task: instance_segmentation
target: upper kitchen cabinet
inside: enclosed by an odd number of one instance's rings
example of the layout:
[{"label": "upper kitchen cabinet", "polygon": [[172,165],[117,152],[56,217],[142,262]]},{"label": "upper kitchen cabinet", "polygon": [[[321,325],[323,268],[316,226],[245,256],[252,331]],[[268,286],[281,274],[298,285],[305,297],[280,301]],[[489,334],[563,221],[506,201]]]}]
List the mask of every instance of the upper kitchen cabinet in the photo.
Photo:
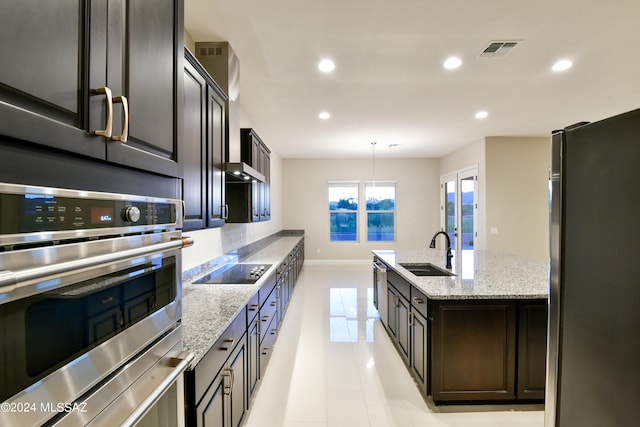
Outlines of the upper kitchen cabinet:
[{"label": "upper kitchen cabinet", "polygon": [[225,95],[189,51],[185,49],[183,111],[183,132],[181,144],[183,156],[183,199],[185,203],[185,213],[184,230],[190,230],[224,225],[225,203],[225,179],[224,170],[225,148]]},{"label": "upper kitchen cabinet", "polygon": [[229,206],[229,222],[248,222],[267,221],[271,218],[270,203],[270,151],[254,130],[250,128],[242,128],[241,133],[241,160],[256,171],[265,179],[253,179],[248,182],[237,182],[229,180],[227,187],[227,202]]},{"label": "upper kitchen cabinet", "polygon": [[0,52],[6,65],[0,69],[0,134],[13,138],[169,176],[181,176],[177,144],[181,121],[177,101],[182,95],[182,76],[177,71],[182,69],[183,45],[183,0],[98,0],[89,2],[81,0],[62,0],[51,3],[34,0],[4,3],[0,17]]}]

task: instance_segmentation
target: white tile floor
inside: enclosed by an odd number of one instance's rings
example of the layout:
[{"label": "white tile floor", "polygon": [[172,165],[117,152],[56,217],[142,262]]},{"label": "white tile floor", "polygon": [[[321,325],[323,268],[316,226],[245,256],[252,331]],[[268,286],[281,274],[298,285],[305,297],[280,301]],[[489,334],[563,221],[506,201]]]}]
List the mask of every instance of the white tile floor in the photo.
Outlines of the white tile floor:
[{"label": "white tile floor", "polygon": [[271,360],[245,422],[246,427],[321,427],[349,426],[394,427],[426,426],[433,427],[543,427],[543,405],[449,406],[437,407],[423,399],[378,319],[372,303],[372,272],[369,266],[327,266],[305,265],[292,298]]}]

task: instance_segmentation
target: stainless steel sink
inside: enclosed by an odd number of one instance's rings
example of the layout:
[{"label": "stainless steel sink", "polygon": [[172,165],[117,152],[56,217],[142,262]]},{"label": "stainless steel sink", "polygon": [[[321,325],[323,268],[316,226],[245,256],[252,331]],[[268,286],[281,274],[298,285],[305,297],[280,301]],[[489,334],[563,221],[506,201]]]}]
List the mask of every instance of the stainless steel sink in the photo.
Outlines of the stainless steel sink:
[{"label": "stainless steel sink", "polygon": [[432,264],[428,263],[399,263],[400,267],[401,266],[413,274],[417,276],[455,276],[452,272],[442,269]]}]

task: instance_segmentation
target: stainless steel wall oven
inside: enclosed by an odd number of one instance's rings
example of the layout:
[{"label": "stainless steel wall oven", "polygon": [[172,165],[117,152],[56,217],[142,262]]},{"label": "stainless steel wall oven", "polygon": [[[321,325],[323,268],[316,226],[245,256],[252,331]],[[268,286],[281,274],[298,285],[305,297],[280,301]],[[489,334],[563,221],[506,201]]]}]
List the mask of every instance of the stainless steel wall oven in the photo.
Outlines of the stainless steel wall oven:
[{"label": "stainless steel wall oven", "polygon": [[125,425],[179,426],[183,424],[182,393],[182,374],[192,357],[182,351],[181,306],[181,248],[191,243],[181,236],[183,208],[180,200],[8,184],[0,184],[0,367],[0,426],[54,425],[58,426]]}]

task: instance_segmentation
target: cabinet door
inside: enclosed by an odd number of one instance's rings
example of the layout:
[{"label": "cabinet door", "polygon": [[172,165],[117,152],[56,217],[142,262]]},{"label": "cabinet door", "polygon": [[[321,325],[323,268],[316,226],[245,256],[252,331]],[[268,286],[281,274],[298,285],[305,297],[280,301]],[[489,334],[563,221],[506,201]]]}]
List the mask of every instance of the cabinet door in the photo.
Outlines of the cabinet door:
[{"label": "cabinet door", "polygon": [[432,357],[431,382],[431,392],[434,401],[479,400],[511,400],[515,398],[515,380],[516,322],[515,303],[511,301],[435,301],[432,305],[431,345]]},{"label": "cabinet door", "polygon": [[208,146],[207,165],[208,187],[207,191],[208,201],[208,214],[207,227],[216,227],[224,225],[227,213],[225,205],[225,184],[224,163],[225,159],[224,144],[225,127],[224,123],[225,111],[225,104],[224,99],[213,86],[209,86],[208,90],[207,111],[207,132]]},{"label": "cabinet door", "polygon": [[246,346],[244,341],[239,344],[228,362],[231,375],[231,379],[230,392],[228,396],[229,400],[229,404],[230,414],[229,418],[230,426],[237,427],[241,425],[246,409],[247,398],[246,391],[246,384],[247,378],[246,374],[247,358]]},{"label": "cabinet door", "polygon": [[547,321],[547,305],[545,300],[535,302],[520,302],[519,307],[518,359],[517,394],[517,399],[544,399],[546,378]]},{"label": "cabinet door", "polygon": [[409,319],[410,306],[407,300],[398,294],[397,299],[397,338],[398,347],[406,363],[409,363],[410,353],[410,342]]},{"label": "cabinet door", "polygon": [[392,338],[396,338],[398,326],[397,325],[397,312],[396,303],[396,294],[388,284],[387,286],[387,313],[388,317],[387,318],[388,321],[386,326]]},{"label": "cabinet door", "polygon": [[411,314],[411,368],[415,379],[424,393],[427,393],[428,366],[428,322],[426,318],[414,309]]},{"label": "cabinet door", "polygon": [[197,427],[226,427],[225,418],[228,418],[228,406],[225,397],[226,393],[228,393],[231,374],[228,369],[223,369],[223,371],[214,379],[206,396],[204,401],[198,406]]},{"label": "cabinet door", "polygon": [[270,220],[271,216],[270,208],[270,155],[267,148],[263,145],[261,145],[261,160],[262,172],[265,177],[265,182],[261,184],[260,217],[260,221],[265,221]]},{"label": "cabinet door", "polygon": [[[0,134],[89,156],[104,159],[105,155],[104,137],[92,135],[89,131],[104,128],[106,120],[106,104],[104,95],[91,95],[91,90],[105,85],[106,26],[107,0],[91,2],[91,13],[92,25],[88,26],[85,20],[87,2],[80,0],[63,0],[52,2],[44,2],[37,0],[3,1],[0,14],[0,55],[3,59],[0,75]],[[88,115],[89,108],[95,109],[95,115]],[[91,83],[86,76],[90,74],[95,77]]]},{"label": "cabinet door", "polygon": [[178,141],[182,118],[178,116],[178,100],[182,98],[182,75],[175,70],[183,70],[183,0],[109,0],[107,64],[107,84],[111,89],[114,97],[125,96],[128,102],[128,127],[125,121],[125,104],[114,105],[113,128],[113,137],[129,133],[126,142],[112,140],[107,145],[107,160],[118,163],[170,176],[180,176],[182,172],[178,163]]},{"label": "cabinet door", "polygon": [[259,378],[259,365],[260,339],[259,330],[258,330],[260,321],[256,318],[254,318],[249,326],[248,333],[248,344],[247,348],[248,358],[248,391],[249,397],[253,395]]},{"label": "cabinet door", "polygon": [[207,88],[205,80],[189,62],[185,61],[184,76],[183,109],[183,133],[181,142],[183,161],[183,186],[182,191],[185,208],[184,230],[200,229],[206,227],[206,178],[207,140],[205,119]]}]

